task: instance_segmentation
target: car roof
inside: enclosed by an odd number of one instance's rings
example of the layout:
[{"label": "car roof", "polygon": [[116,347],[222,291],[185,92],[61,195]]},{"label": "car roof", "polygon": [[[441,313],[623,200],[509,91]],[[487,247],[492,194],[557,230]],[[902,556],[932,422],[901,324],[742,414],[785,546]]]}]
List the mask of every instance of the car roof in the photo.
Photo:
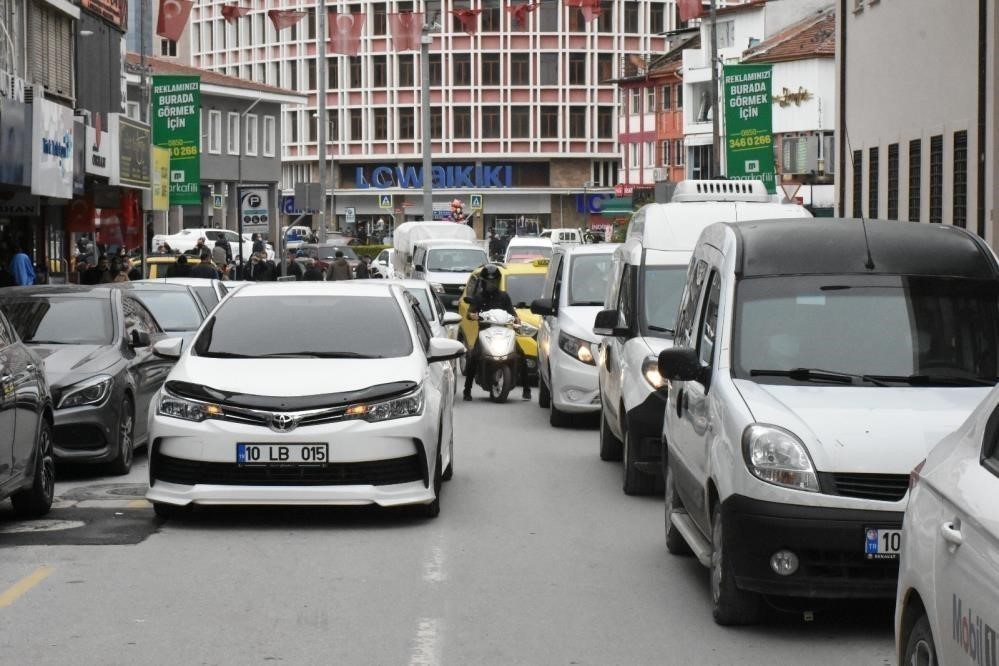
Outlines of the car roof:
[{"label": "car roof", "polygon": [[331,282],[311,281],[265,282],[254,282],[231,293],[229,298],[243,298],[255,296],[277,296],[358,295],[374,297],[382,296],[387,297],[392,295],[394,285],[385,280],[344,280]]},{"label": "car roof", "polygon": [[391,278],[387,279],[377,279],[377,281],[389,285],[395,284],[407,289],[422,288],[429,289],[430,286],[428,280],[418,279],[410,279]]},{"label": "car roof", "polygon": [[214,285],[218,280],[211,278],[181,277],[167,277],[163,278],[149,278],[137,281],[136,282],[151,284],[155,283],[166,284],[171,284],[191,286],[205,286]]},{"label": "car roof", "polygon": [[485,251],[477,242],[463,239],[427,239],[414,241],[413,246],[419,245],[426,246],[430,248],[445,246],[477,249]]},{"label": "car roof", "polygon": [[502,272],[509,275],[532,274],[546,274],[550,263],[546,261],[544,263],[524,262],[505,264],[498,264]]},{"label": "car roof", "polygon": [[[962,229],[947,225],[878,220],[821,218],[800,220],[771,220],[720,224],[734,232],[738,250],[737,273],[746,276],[803,274],[880,274],[925,275],[988,279],[995,279],[999,274],[995,257],[980,238]],[[868,266],[868,245],[874,268]]]},{"label": "car roof", "polygon": [[111,284],[110,287],[129,291],[159,291],[170,292],[170,291],[190,293],[190,285],[174,282],[162,282],[158,280],[138,280],[129,282],[115,283]]},{"label": "car roof", "polygon": [[529,236],[516,236],[511,238],[508,244],[508,247],[516,245],[533,246],[552,246],[553,244],[549,238],[544,238]]},{"label": "car roof", "polygon": [[557,247],[555,251],[568,255],[576,256],[577,255],[593,255],[612,254],[616,248],[621,244],[618,243],[597,243],[593,244],[570,245]]},{"label": "car roof", "polygon": [[70,295],[82,298],[108,298],[113,290],[109,283],[99,285],[39,285],[0,288],[0,298],[47,297],[53,297]]}]

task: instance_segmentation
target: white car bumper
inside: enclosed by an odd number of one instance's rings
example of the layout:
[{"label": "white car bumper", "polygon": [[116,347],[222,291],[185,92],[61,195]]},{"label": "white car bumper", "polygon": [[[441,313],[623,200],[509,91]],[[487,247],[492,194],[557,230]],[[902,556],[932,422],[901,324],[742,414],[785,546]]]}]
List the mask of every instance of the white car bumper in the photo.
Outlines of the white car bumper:
[{"label": "white car bumper", "polygon": [[551,399],[556,408],[564,412],[577,413],[598,412],[601,408],[599,395],[598,372],[596,366],[588,365],[568,356],[560,348],[552,351],[550,360],[551,366]]}]

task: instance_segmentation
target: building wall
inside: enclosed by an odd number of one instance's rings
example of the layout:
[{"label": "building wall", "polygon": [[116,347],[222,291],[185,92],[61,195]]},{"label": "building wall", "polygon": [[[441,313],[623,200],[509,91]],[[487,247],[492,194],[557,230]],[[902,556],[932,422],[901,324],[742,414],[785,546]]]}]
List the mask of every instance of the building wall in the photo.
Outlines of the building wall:
[{"label": "building wall", "polygon": [[811,58],[806,60],[775,63],[773,69],[772,92],[774,96],[781,95],[785,88],[793,93],[803,89],[810,94],[811,98],[800,103],[792,103],[785,106],[775,103],[773,107],[773,129],[775,133],[821,130],[832,131],[835,126],[835,88],[836,84],[835,63],[833,58]]},{"label": "building wall", "polygon": [[122,112],[121,86],[116,83],[123,74],[123,65],[121,59],[121,42],[124,35],[104,21],[91,15],[83,9],[78,25],[80,31],[88,31],[93,34],[77,38],[77,107],[104,114]]}]

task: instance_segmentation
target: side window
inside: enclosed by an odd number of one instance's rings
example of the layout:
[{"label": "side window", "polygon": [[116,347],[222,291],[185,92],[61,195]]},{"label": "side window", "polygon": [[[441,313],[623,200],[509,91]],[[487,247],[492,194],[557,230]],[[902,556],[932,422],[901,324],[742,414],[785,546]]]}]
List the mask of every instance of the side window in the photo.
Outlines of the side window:
[{"label": "side window", "polygon": [[224,232],[225,240],[231,243],[235,243],[239,241],[239,235],[234,232],[228,231]]},{"label": "side window", "polygon": [[720,275],[716,272],[712,272],[708,285],[706,302],[700,320],[700,339],[698,352],[700,360],[703,365],[712,365],[718,322],[718,314],[720,298]]},{"label": "side window", "polygon": [[633,326],[635,321],[635,315],[634,311],[635,303],[635,281],[636,267],[626,264],[622,273],[620,287],[618,291],[618,298],[617,307],[621,320],[621,325],[629,328]]},{"label": "side window", "polygon": [[376,261],[383,263],[388,263],[388,250],[382,250],[377,257]]},{"label": "side window", "polygon": [[416,248],[413,259],[413,263],[414,267],[417,266],[422,265],[425,252],[424,248]]},{"label": "side window", "polygon": [[18,341],[17,334],[5,316],[0,315],[0,348],[4,348]]},{"label": "side window", "polygon": [[136,330],[151,334],[159,333],[161,330],[155,319],[144,306],[135,299],[127,297],[123,299],[123,311],[126,337],[130,338],[133,331]]},{"label": "side window", "polygon": [[432,337],[429,324],[425,316],[416,303],[412,303],[411,305],[416,325],[417,334],[425,351],[429,349],[430,338]]},{"label": "side window", "polygon": [[560,254],[556,254],[552,259],[546,277],[542,293],[544,298],[552,298],[555,303],[558,304],[558,291],[557,284],[560,278],[560,274],[561,267],[564,262],[564,255]]},{"label": "side window", "polygon": [[438,319],[443,324],[443,316],[446,310],[445,306],[436,292],[433,292],[434,307],[436,311]]},{"label": "side window", "polygon": [[701,296],[704,278],[707,271],[707,263],[702,260],[692,259],[688,272],[677,320],[675,343],[677,347],[690,347],[692,327],[698,304]]},{"label": "side window", "polygon": [[983,445],[981,456],[981,464],[993,474],[999,478],[999,408],[996,408],[991,415],[987,422],[984,430]]}]

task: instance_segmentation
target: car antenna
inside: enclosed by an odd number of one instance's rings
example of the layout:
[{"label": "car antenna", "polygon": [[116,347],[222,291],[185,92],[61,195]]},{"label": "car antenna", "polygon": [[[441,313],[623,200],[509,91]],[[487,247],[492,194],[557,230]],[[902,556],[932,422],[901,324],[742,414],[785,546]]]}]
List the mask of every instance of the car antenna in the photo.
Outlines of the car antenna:
[{"label": "car antenna", "polygon": [[[865,267],[869,270],[875,270],[875,265],[872,257],[868,234],[866,227],[866,219],[861,210],[861,216],[860,216],[865,243],[866,254]],[[849,139],[849,135],[844,121],[844,133],[848,149],[850,153],[852,163],[854,153]]]}]

